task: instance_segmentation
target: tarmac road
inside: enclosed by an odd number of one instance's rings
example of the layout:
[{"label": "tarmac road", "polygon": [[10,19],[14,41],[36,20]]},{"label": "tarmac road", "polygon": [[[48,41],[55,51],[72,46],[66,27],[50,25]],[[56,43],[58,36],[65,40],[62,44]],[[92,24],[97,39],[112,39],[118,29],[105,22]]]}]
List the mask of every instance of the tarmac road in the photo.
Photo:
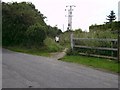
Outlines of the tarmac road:
[{"label": "tarmac road", "polygon": [[4,49],[3,48],[2,63],[2,88],[43,88],[118,88],[118,77],[117,75],[101,71],[90,68],[80,65],[64,62],[56,60],[57,59],[43,57],[41,56],[37,56],[20,53],[15,52]]}]

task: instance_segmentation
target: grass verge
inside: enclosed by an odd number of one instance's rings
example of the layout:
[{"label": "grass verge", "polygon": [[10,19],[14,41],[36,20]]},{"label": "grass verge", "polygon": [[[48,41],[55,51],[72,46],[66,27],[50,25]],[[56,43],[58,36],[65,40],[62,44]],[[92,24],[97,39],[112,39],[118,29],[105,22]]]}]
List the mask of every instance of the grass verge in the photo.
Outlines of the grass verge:
[{"label": "grass verge", "polygon": [[59,43],[57,43],[52,39],[48,37],[44,40],[44,45],[43,46],[39,46],[39,47],[34,45],[29,47],[30,48],[20,45],[22,46],[18,45],[20,46],[9,46],[4,48],[6,48],[13,51],[19,52],[26,53],[34,55],[45,56],[49,57],[52,55],[50,53],[54,52],[58,52],[63,50],[63,48],[60,44],[59,46]]},{"label": "grass verge", "polygon": [[35,48],[30,48],[30,49],[23,47],[17,47],[13,46],[15,47],[7,47],[7,49],[17,52],[20,52],[34,55],[45,56],[49,57],[50,55],[50,53],[46,50],[43,48],[39,49]]},{"label": "grass verge", "polygon": [[72,56],[66,56],[60,59],[60,60],[64,61],[69,62],[80,64],[81,64],[93,67],[99,69],[110,71],[115,72],[113,73],[118,73],[119,72],[118,69],[118,63],[115,61],[107,59],[99,58],[90,57],[82,56],[74,56],[70,55]]}]

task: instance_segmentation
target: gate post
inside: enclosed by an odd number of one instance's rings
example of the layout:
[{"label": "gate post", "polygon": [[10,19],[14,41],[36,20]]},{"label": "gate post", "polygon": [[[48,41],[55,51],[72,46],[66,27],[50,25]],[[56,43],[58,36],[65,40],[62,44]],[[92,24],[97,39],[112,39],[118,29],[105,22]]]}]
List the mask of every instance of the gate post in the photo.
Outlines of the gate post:
[{"label": "gate post", "polygon": [[73,52],[73,32],[70,36],[71,42],[71,48]]},{"label": "gate post", "polygon": [[118,58],[118,64],[120,61],[120,30],[118,30],[118,56],[117,54]]},{"label": "gate post", "polygon": [[[118,58],[118,64],[120,61],[120,29],[118,27],[118,56],[117,54]],[[118,21],[120,21],[120,0],[118,3]]]}]

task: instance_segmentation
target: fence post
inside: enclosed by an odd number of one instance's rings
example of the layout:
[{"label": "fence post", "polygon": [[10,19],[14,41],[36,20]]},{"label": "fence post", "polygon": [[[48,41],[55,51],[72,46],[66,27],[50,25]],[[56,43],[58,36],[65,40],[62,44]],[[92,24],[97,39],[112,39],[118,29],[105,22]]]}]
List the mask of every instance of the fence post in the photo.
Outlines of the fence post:
[{"label": "fence post", "polygon": [[120,30],[118,30],[118,56],[117,54],[118,58],[118,64],[120,61]]},{"label": "fence post", "polygon": [[[118,64],[120,61],[120,29],[118,29]],[[120,0],[118,3],[118,12],[120,12]],[[120,22],[120,13],[118,13],[118,22]]]},{"label": "fence post", "polygon": [[[115,48],[114,47],[113,44],[114,46],[114,41],[111,41],[111,48]],[[111,55],[113,58],[113,52],[112,50]]]},{"label": "fence post", "polygon": [[71,48],[73,51],[73,34],[72,32],[70,36],[71,42]]}]

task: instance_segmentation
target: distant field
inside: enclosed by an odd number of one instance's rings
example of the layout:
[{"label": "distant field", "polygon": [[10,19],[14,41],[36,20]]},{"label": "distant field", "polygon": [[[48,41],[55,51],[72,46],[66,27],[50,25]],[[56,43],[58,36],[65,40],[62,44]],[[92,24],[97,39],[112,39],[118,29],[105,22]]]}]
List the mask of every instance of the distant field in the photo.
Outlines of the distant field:
[{"label": "distant field", "polygon": [[82,64],[88,66],[89,66],[100,69],[110,71],[117,73],[118,73],[118,63],[115,61],[107,59],[97,58],[92,57],[80,56],[66,56],[60,59],[60,60],[73,63]]}]

